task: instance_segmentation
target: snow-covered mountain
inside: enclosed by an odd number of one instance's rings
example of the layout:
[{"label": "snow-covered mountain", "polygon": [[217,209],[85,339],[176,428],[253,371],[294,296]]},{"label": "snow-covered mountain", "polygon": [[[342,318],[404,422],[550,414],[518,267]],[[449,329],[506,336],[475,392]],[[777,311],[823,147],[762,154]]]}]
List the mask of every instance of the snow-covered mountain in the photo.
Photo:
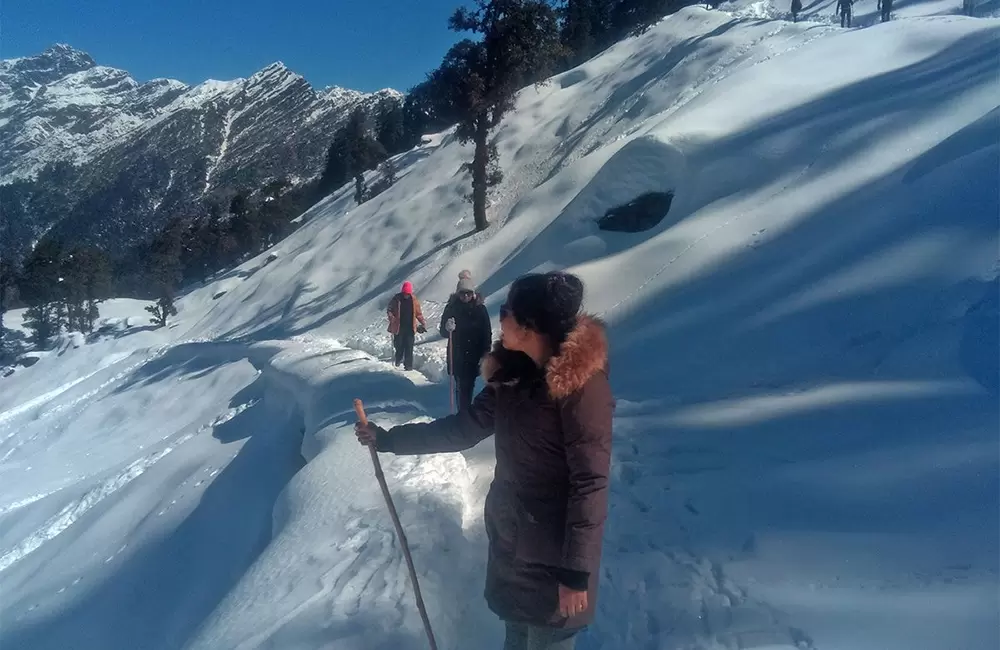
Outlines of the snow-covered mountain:
[{"label": "snow-covered mountain", "polygon": [[191,207],[213,191],[254,191],[271,179],[286,178],[295,182],[318,175],[335,130],[359,103],[376,110],[386,101],[399,98],[397,91],[385,90],[370,94],[339,88],[316,91],[307,81],[278,62],[245,79],[205,82],[192,87],[166,78],[139,84],[125,71],[99,65],[87,54],[65,45],[56,45],[37,56],[0,61],[0,184],[7,184],[4,209],[0,214],[0,247],[16,250],[53,227],[61,234],[113,246],[131,242],[174,215],[193,213]]},{"label": "snow-covered mountain", "polygon": [[[444,344],[433,328],[461,269],[471,269],[495,322],[511,280],[533,270],[568,268],[587,282],[586,308],[608,322],[612,384],[616,399],[612,478],[597,622],[581,637],[577,650],[983,650],[1000,646],[1000,442],[997,438],[1000,208],[1000,21],[953,16],[913,17],[853,30],[689,7],[583,64],[524,91],[496,134],[505,176],[490,207],[491,229],[474,234],[463,166],[472,152],[447,131],[398,158],[400,181],[361,207],[342,189],[302,216],[302,227],[271,250],[185,294],[173,327],[154,331],[121,323],[143,308],[125,300],[104,306],[115,321],[88,343],[75,336],[0,382],[0,647],[30,650],[251,649],[421,650],[427,647],[397,542],[368,458],[353,436],[353,398],[362,398],[373,421],[386,425],[448,413]],[[503,628],[482,602],[485,538],[481,510],[495,459],[491,440],[463,453],[382,458],[441,650],[500,648]],[[413,281],[432,328],[418,340],[416,372],[401,372],[386,362],[385,304],[403,280]],[[674,193],[661,223],[639,234],[600,230],[595,220],[649,191]]]}]

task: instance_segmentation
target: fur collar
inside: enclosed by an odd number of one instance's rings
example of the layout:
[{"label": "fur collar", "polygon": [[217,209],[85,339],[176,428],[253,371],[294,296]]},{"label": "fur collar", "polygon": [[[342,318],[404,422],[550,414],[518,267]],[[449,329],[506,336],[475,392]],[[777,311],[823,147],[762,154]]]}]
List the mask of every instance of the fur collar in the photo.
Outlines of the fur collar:
[{"label": "fur collar", "polygon": [[[561,347],[560,354],[551,358],[546,365],[544,374],[550,397],[557,400],[565,398],[582,388],[593,376],[600,372],[608,373],[608,348],[604,323],[596,317],[584,314],[579,317],[576,325]],[[487,383],[510,385],[516,384],[521,378],[539,372],[533,361],[525,354],[508,350],[497,340],[492,350],[481,362],[481,375]]]}]

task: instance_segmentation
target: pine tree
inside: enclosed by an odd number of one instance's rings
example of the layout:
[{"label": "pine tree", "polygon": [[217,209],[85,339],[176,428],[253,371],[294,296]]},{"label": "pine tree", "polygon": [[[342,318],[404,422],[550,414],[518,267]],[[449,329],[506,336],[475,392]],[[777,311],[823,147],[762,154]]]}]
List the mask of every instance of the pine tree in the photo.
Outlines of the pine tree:
[{"label": "pine tree", "polygon": [[83,271],[76,258],[77,250],[70,250],[60,260],[60,273],[62,288],[61,304],[59,306],[60,312],[66,314],[66,325],[68,330],[85,332],[83,313],[85,308],[84,286],[85,282]]},{"label": "pine tree", "polygon": [[0,340],[4,339],[4,314],[10,306],[15,296],[16,284],[15,266],[11,260],[7,258],[0,258]]},{"label": "pine tree", "polygon": [[557,18],[552,7],[542,0],[477,0],[477,9],[459,8],[449,21],[450,28],[459,32],[468,31],[482,36],[482,41],[463,40],[451,48],[440,68],[430,76],[440,87],[450,89],[450,102],[459,116],[457,135],[462,143],[472,142],[475,147],[471,167],[473,212],[477,231],[488,227],[486,212],[488,191],[491,180],[496,181],[500,176],[497,152],[489,140],[490,133],[513,106],[517,91],[523,86],[546,77],[560,54]]},{"label": "pine tree", "polygon": [[390,186],[396,183],[398,170],[394,159],[388,158],[380,165],[380,169],[383,180],[386,185]]},{"label": "pine tree", "polygon": [[94,324],[99,316],[98,305],[112,295],[113,281],[111,260],[104,252],[96,249],[90,249],[83,254],[83,262],[85,270],[86,283],[85,287],[86,309],[86,317],[88,321],[88,331],[92,331]]},{"label": "pine tree", "polygon": [[62,259],[62,267],[64,307],[67,318],[67,324],[70,329],[87,333],[92,332],[96,321],[99,316],[99,303],[108,298],[111,292],[111,263],[106,254],[95,248],[80,247],[72,250]]},{"label": "pine tree", "polygon": [[230,221],[226,220],[222,205],[215,201],[210,201],[208,205],[208,217],[205,227],[204,240],[206,245],[207,269],[211,272],[229,266],[235,261],[237,256],[238,246]]},{"label": "pine tree", "polygon": [[387,155],[393,155],[409,148],[405,145],[404,132],[404,117],[402,104],[394,100],[391,105],[383,112],[379,119],[377,131],[377,141],[383,148]]},{"label": "pine tree", "polygon": [[152,242],[145,271],[156,292],[157,301],[156,305],[146,307],[146,311],[152,314],[151,322],[159,327],[166,326],[168,317],[177,313],[173,303],[177,285],[182,280],[182,271],[180,259],[184,235],[186,227],[183,221],[175,218],[171,220],[157,238]]},{"label": "pine tree", "polygon": [[38,347],[42,349],[49,347],[52,337],[58,332],[58,317],[54,305],[50,303],[29,306],[24,312],[24,322],[27,328],[32,331],[32,342]]},{"label": "pine tree", "polygon": [[62,307],[63,293],[61,270],[63,247],[57,240],[45,238],[37,244],[25,262],[20,277],[19,292],[29,308],[24,316],[28,326],[33,332],[33,340],[37,346],[44,348],[48,346],[53,335],[57,333],[64,321],[65,315]]},{"label": "pine tree", "polygon": [[326,195],[340,187],[346,182],[349,177],[347,157],[347,128],[341,128],[337,133],[328,149],[325,166],[321,176],[318,190],[321,195]]},{"label": "pine tree", "polygon": [[272,180],[267,183],[262,190],[266,202],[277,200],[291,187],[291,184],[287,178],[283,177]]},{"label": "pine tree", "polygon": [[284,212],[288,202],[282,200],[282,196],[289,184],[284,178],[269,183],[262,189],[263,201],[258,208],[258,224],[263,248],[273,245],[281,235],[286,219]]},{"label": "pine tree", "polygon": [[163,288],[164,289],[154,305],[148,306],[144,309],[152,315],[151,322],[158,327],[163,327],[167,326],[169,317],[176,316],[178,312],[174,304],[174,292]]},{"label": "pine tree", "polygon": [[593,0],[567,0],[563,10],[563,21],[561,37],[562,43],[567,53],[568,67],[575,67],[592,56],[595,52],[596,39],[595,32],[598,26],[594,24],[596,18]]},{"label": "pine tree", "polygon": [[253,209],[243,194],[236,194],[232,199],[230,205],[230,229],[237,245],[237,258],[241,257],[248,253],[252,255],[260,250],[261,236],[261,227],[259,213]]},{"label": "pine tree", "polygon": [[424,134],[442,130],[458,122],[460,116],[452,107],[452,89],[440,85],[432,72],[427,79],[409,90],[402,109],[404,150],[419,145]]},{"label": "pine tree", "polygon": [[236,193],[230,201],[229,212],[234,218],[241,218],[246,216],[249,211],[249,206],[246,197],[241,193]]},{"label": "pine tree", "polygon": [[346,158],[348,173],[355,180],[355,199],[358,204],[363,203],[369,196],[364,176],[365,172],[372,169],[382,160],[386,158],[386,151],[379,142],[372,137],[369,131],[367,117],[363,109],[359,107],[352,112],[346,127]]},{"label": "pine tree", "polygon": [[666,15],[681,8],[685,3],[681,0],[619,0],[612,12],[611,20],[612,28],[617,38],[641,33],[657,22]]},{"label": "pine tree", "polygon": [[183,281],[192,282],[203,278],[208,274],[207,252],[210,248],[206,239],[207,231],[204,227],[204,221],[191,220],[187,222],[182,235],[181,252],[181,264],[183,271]]}]

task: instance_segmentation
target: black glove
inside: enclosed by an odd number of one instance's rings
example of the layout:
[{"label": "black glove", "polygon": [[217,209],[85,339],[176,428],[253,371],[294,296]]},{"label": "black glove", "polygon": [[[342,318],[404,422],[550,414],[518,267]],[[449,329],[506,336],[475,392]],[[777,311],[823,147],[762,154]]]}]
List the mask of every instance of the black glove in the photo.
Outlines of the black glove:
[{"label": "black glove", "polygon": [[423,324],[421,324],[417,326],[416,332],[420,334],[424,334],[427,330]]}]

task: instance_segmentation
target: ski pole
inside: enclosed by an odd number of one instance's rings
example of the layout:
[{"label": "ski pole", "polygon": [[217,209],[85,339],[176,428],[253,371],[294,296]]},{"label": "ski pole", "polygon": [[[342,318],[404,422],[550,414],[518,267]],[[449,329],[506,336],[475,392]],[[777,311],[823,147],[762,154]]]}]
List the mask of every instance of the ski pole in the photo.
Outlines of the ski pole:
[{"label": "ski pole", "polygon": [[[425,630],[431,650],[438,650],[423,600],[409,547],[383,473],[374,443],[368,446],[376,475],[399,540],[408,569],[409,575],[414,589],[415,599]],[[359,422],[365,426],[369,423],[361,399],[354,399],[354,408]]]},{"label": "ski pole", "polygon": [[455,412],[455,371],[453,359],[453,331],[449,331],[448,338],[448,352],[449,380],[450,411],[453,415]]}]

